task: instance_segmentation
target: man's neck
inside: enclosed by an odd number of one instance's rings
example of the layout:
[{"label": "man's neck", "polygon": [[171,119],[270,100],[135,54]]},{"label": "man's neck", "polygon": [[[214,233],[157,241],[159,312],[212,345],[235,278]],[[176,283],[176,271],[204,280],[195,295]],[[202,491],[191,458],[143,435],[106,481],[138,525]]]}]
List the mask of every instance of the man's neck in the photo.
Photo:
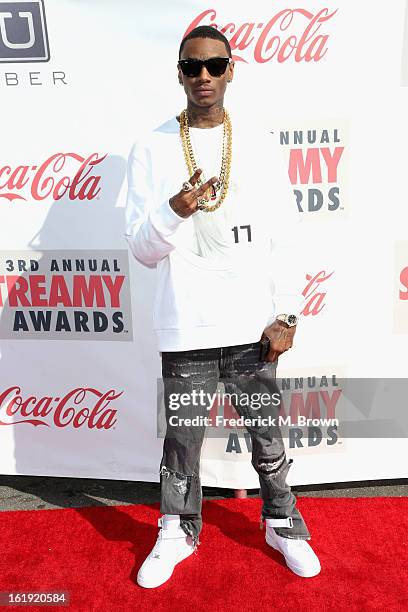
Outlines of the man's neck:
[{"label": "man's neck", "polygon": [[208,108],[202,108],[192,107],[188,102],[187,107],[188,120],[190,127],[205,128],[210,128],[215,127],[223,123],[224,119],[224,108],[222,102],[220,104],[212,106]]}]

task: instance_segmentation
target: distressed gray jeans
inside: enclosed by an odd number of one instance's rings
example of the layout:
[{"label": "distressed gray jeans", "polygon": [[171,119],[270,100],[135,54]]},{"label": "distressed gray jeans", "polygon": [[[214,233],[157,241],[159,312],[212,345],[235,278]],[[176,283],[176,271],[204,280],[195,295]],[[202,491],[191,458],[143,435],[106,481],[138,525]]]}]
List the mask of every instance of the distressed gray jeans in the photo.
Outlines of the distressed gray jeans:
[{"label": "distressed gray jeans", "polygon": [[289,538],[310,539],[310,535],[303,518],[296,506],[296,499],[285,479],[293,460],[287,460],[279,426],[256,423],[256,416],[276,418],[279,412],[279,405],[269,405],[254,409],[248,402],[240,401],[243,394],[247,396],[256,393],[280,394],[276,381],[276,362],[272,363],[261,360],[261,342],[224,347],[170,352],[161,352],[166,420],[166,431],[160,468],[160,484],[161,494],[160,511],[164,514],[180,514],[180,523],[185,533],[192,536],[195,544],[199,544],[199,537],[202,527],[202,493],[199,475],[201,450],[206,426],[195,426],[171,425],[170,417],[177,414],[177,423],[183,419],[199,416],[208,416],[209,410],[203,401],[196,405],[185,403],[180,405],[176,411],[169,400],[179,394],[188,394],[192,397],[192,391],[214,394],[217,390],[218,382],[224,382],[225,394],[231,394],[231,403],[239,416],[251,419],[250,425],[246,427],[252,442],[252,464],[259,476],[260,492],[263,502],[261,516],[261,523],[265,518],[286,519],[285,526],[274,527],[277,534]]}]

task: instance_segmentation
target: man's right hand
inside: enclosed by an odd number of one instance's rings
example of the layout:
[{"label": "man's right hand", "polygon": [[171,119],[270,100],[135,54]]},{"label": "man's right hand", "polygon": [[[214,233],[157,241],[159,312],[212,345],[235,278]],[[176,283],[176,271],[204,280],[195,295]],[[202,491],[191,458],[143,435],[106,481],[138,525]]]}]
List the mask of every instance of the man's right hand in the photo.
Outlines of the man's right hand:
[{"label": "man's right hand", "polygon": [[197,211],[197,199],[204,196],[207,190],[218,181],[218,177],[213,177],[196,190],[195,186],[202,171],[199,167],[188,181],[195,187],[188,191],[181,190],[178,194],[169,199],[169,203],[172,209],[181,217],[186,218],[190,216]]}]

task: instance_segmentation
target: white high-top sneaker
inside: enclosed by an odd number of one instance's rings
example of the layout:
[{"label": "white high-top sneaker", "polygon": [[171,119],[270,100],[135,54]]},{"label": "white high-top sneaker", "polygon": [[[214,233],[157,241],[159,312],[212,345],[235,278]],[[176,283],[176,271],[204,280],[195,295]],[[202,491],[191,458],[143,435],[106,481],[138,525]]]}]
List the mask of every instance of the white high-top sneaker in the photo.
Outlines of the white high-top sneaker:
[{"label": "white high-top sneaker", "polygon": [[174,515],[166,514],[158,520],[158,526],[161,527],[155,544],[152,550],[140,568],[137,577],[137,583],[141,586],[147,588],[154,588],[160,586],[170,578],[177,563],[183,560],[189,556],[194,552],[195,548],[192,537],[187,535],[180,526],[180,519],[179,515]]},{"label": "white high-top sneaker", "polygon": [[303,577],[312,577],[320,573],[321,567],[319,559],[307,541],[303,539],[286,538],[278,535],[275,531],[273,527],[286,526],[292,526],[285,522],[291,520],[289,516],[289,519],[265,519],[266,527],[265,537],[267,544],[279,551],[284,555],[287,566],[296,574]]}]

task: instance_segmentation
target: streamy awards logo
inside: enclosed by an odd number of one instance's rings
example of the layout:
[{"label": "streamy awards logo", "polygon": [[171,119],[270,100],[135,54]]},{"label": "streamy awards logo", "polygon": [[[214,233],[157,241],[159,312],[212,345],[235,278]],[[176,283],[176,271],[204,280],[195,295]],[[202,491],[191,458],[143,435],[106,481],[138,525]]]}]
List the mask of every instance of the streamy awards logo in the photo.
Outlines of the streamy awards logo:
[{"label": "streamy awards logo", "polygon": [[313,218],[325,217],[335,214],[342,214],[347,208],[347,154],[348,132],[345,122],[326,120],[325,123],[284,128],[279,130],[279,139],[287,160],[289,177],[293,187],[299,212]]},{"label": "streamy awards logo", "polygon": [[0,62],[47,62],[50,58],[45,12],[43,0],[17,0],[12,2],[4,0],[0,0]]},{"label": "streamy awards logo", "polygon": [[[339,431],[340,419],[340,407],[343,390],[336,374],[324,374],[319,376],[286,376],[282,378],[277,378],[277,387],[281,394],[281,399],[279,409],[276,413],[273,425],[280,428],[286,445],[290,449],[330,449],[342,444]],[[252,452],[252,441],[245,424],[241,421],[238,413],[227,393],[217,392],[208,414],[207,437],[216,437],[225,439],[224,453],[238,455],[247,452]],[[259,409],[260,417],[266,418],[264,411]],[[213,434],[216,429],[218,435]]]},{"label": "streamy awards logo", "polygon": [[345,379],[345,366],[338,364],[330,368],[326,367],[305,367],[294,369],[288,369],[284,366],[279,380],[284,399],[283,408],[283,413],[289,424],[287,431],[287,447],[292,456],[305,456],[313,454],[328,456],[334,453],[344,453],[347,447],[347,438],[343,435],[344,405],[345,396],[343,387]]},{"label": "streamy awards logo", "polygon": [[[95,250],[89,251],[49,251],[39,253],[31,251],[0,252],[0,335],[3,339],[70,340],[88,340],[133,341],[128,253],[124,250],[106,251]],[[41,259],[35,259],[40,254]]]}]

